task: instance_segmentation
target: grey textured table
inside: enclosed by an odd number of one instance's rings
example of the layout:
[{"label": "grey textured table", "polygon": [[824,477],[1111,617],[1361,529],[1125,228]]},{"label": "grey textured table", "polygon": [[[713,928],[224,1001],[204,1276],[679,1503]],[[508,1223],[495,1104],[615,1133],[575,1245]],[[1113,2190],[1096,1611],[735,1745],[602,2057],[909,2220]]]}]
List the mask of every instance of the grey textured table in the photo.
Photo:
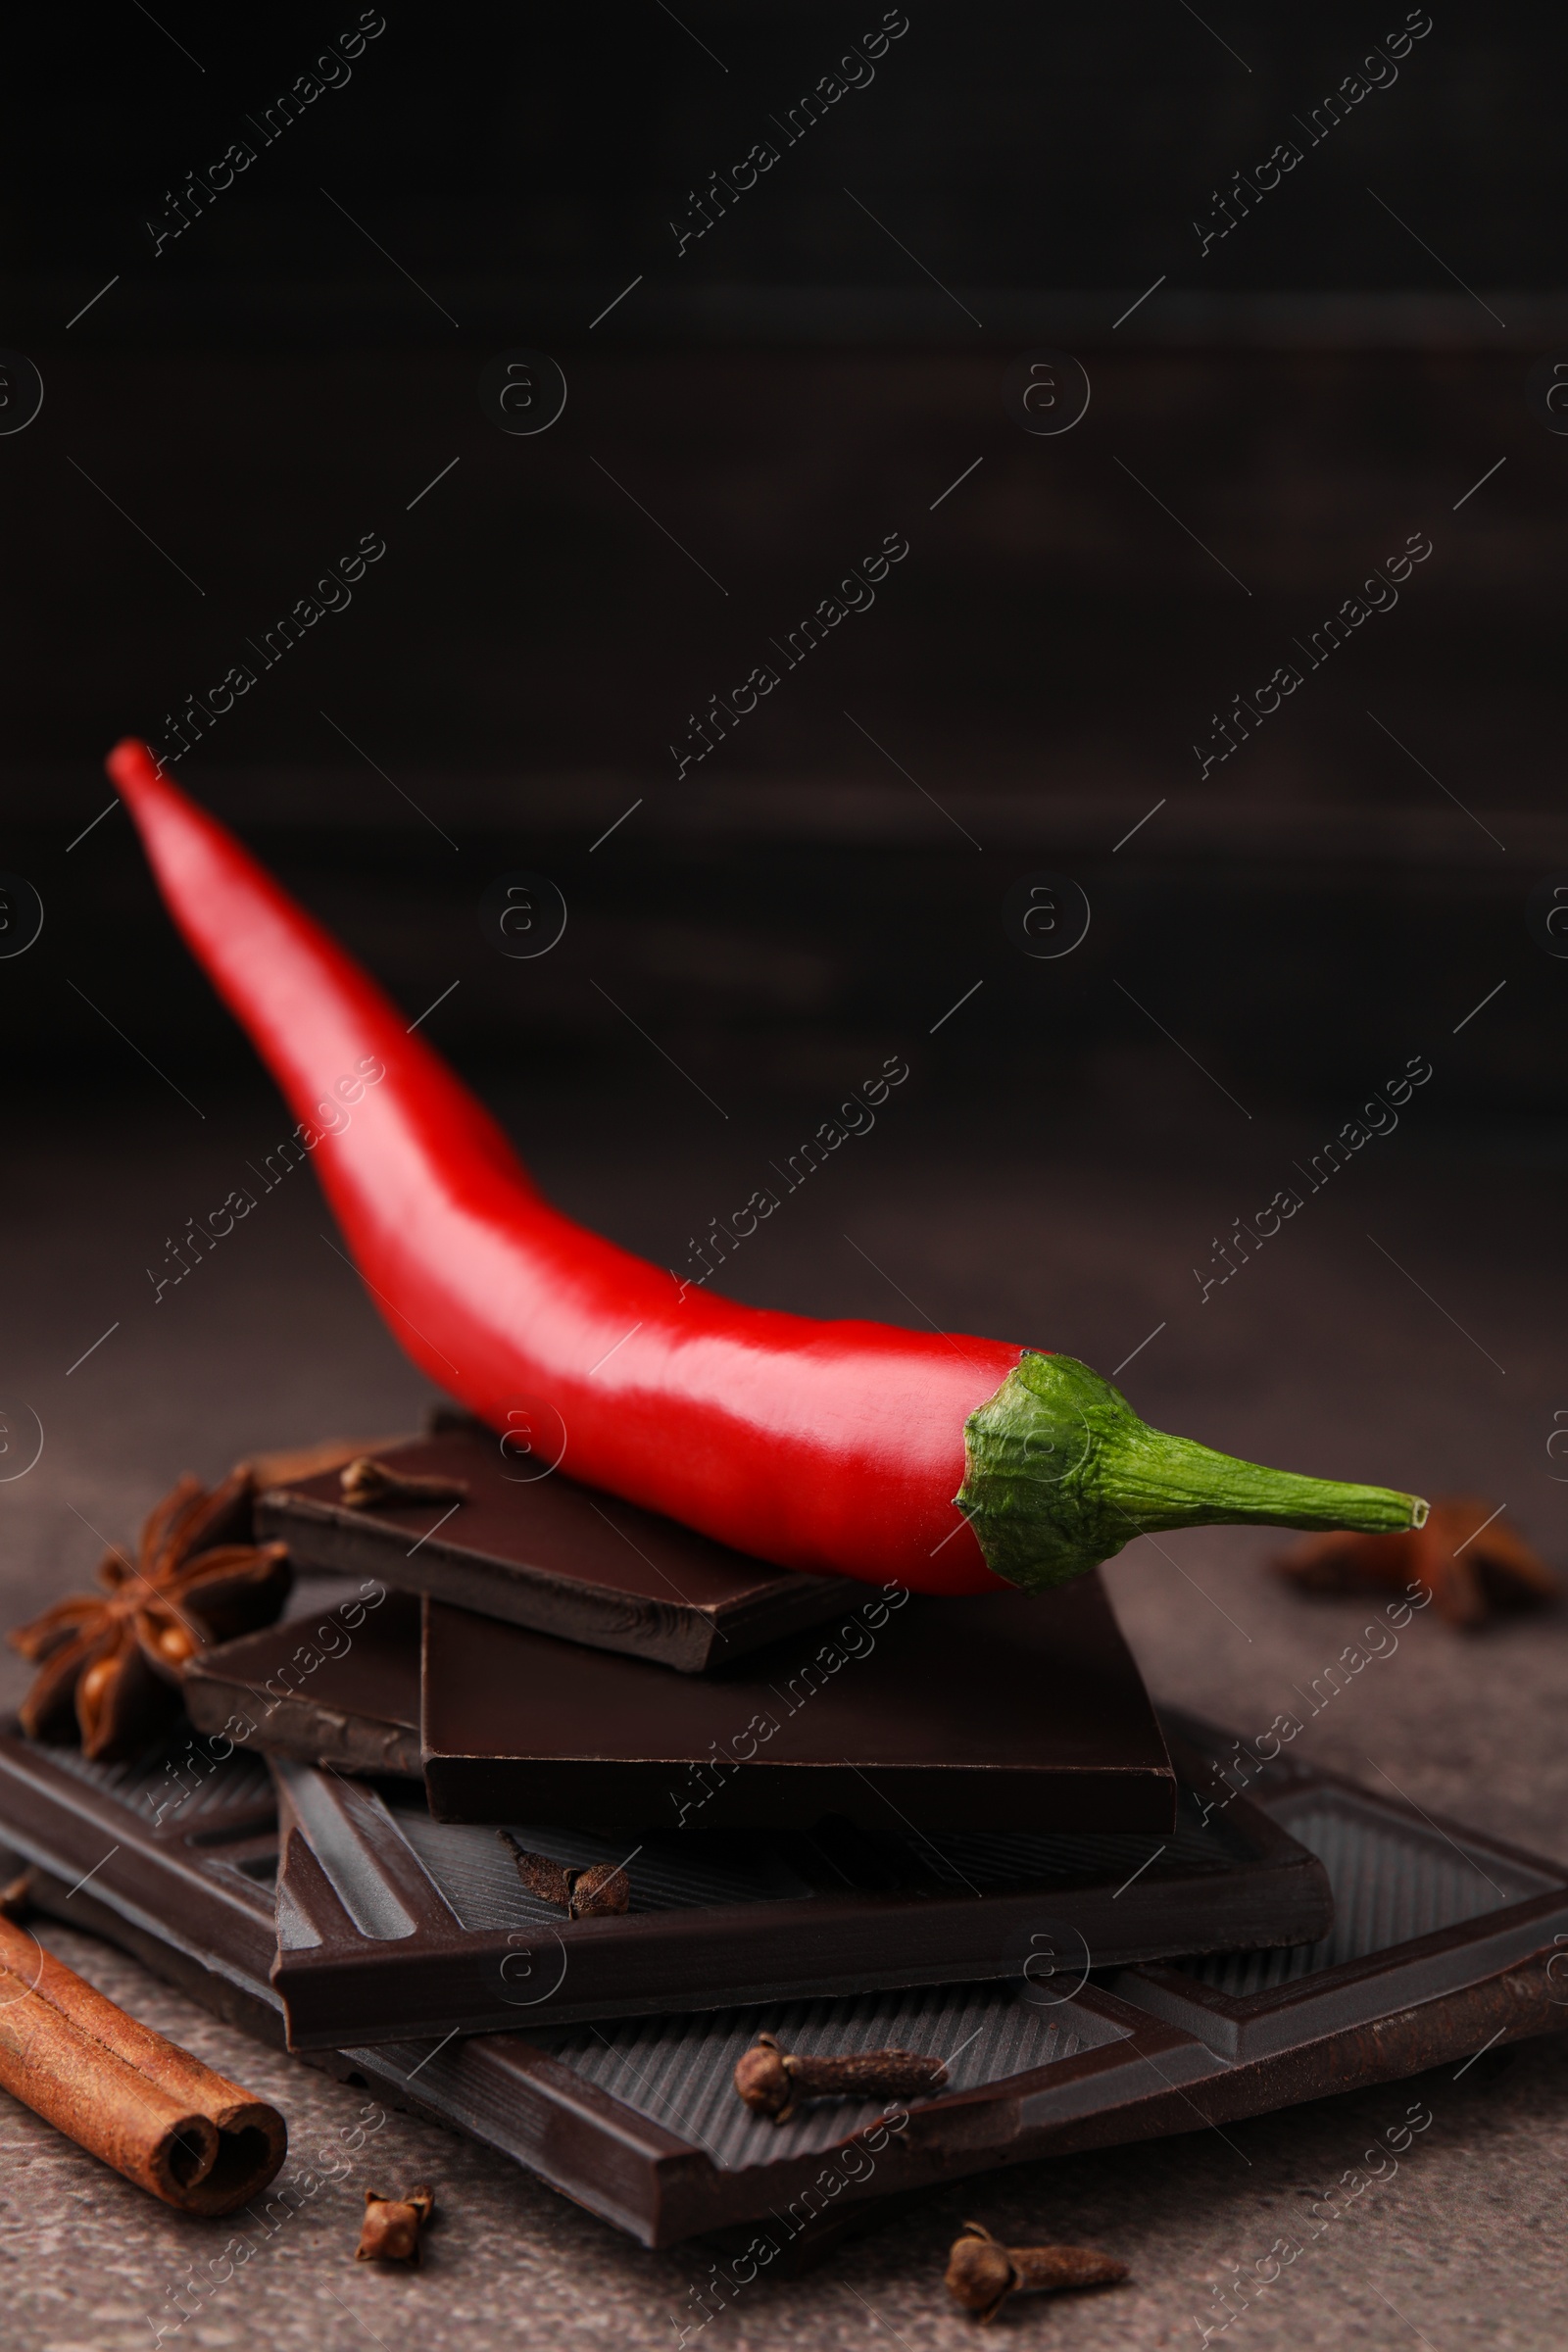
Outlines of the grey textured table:
[{"label": "grey textured table", "polygon": [[[785,1305],[966,1327],[1063,1347],[1110,1369],[1161,1323],[1123,1380],[1152,1421],[1301,1469],[1494,1495],[1559,1565],[1568,1551],[1568,1499],[1545,1446],[1568,1390],[1559,1362],[1561,1149],[1439,1137],[1434,1120],[1367,1151],[1206,1303],[1191,1270],[1346,1113],[1271,1127],[1188,1099],[1154,1106],[1142,1081],[1062,1113],[1060,1135],[939,1124],[913,1100],[812,1179],[734,1266],[734,1289]],[[1102,2243],[1131,2263],[1128,2286],[1064,2304],[1020,2304],[1003,2324],[1070,2346],[1198,2344],[1211,2283],[1251,2263],[1417,2094],[1435,2117],[1392,2180],[1368,2192],[1228,2333],[1248,2345],[1558,2346],[1568,2334],[1561,2184],[1568,2149],[1568,2049],[1538,2042],[1450,2073],[1145,2147],[1021,2169],[935,2195],[799,2282],[756,2282],[702,2332],[712,2346],[954,2346],[971,2339],[939,2285],[946,2243],[971,2213],[1005,2237]],[[0,1570],[7,1622],[86,1581],[103,1537],[121,1540],[182,1468],[215,1475],[244,1451],[330,1431],[380,1432],[413,1422],[425,1397],[341,1259],[309,1174],[295,1177],[156,1307],[145,1268],[284,1131],[276,1103],[259,1094],[193,1117],[148,1078],[147,1094],[18,1116],[40,1140],[12,1165],[12,1202],[0,1246],[8,1332],[0,1394],[15,1431],[41,1417],[42,1458],[0,1490]],[[354,2152],[364,2095],[245,2040],[89,1937],[50,1929],[47,1939],[119,2000],[284,2108],[293,2133],[288,2175],[337,2149],[329,2181],[170,2340],[214,2347],[440,2352],[458,2344],[669,2346],[696,2321],[701,2257],[641,2252],[514,2169],[438,2129],[394,2113]],[[1565,1849],[1567,1618],[1526,1619],[1460,1641],[1426,1616],[1309,1723],[1301,1750],[1534,1846]],[[0,2236],[8,2347],[140,2352],[178,2318],[172,2296],[220,2235],[154,2204],[9,2101],[0,2100]],[[1304,1603],[1263,1574],[1270,1540],[1250,1531],[1198,1532],[1133,1546],[1107,1573],[1120,1615],[1154,1690],[1255,1735],[1288,1708],[1365,1621],[1353,1602]],[[511,1122],[556,1199],[664,1263],[831,1106],[833,1070],[816,1090],[734,1109],[728,1127],[671,1098],[555,1097]],[[444,2212],[422,2273],[387,2273],[351,2262],[363,2192],[433,2180]]]}]

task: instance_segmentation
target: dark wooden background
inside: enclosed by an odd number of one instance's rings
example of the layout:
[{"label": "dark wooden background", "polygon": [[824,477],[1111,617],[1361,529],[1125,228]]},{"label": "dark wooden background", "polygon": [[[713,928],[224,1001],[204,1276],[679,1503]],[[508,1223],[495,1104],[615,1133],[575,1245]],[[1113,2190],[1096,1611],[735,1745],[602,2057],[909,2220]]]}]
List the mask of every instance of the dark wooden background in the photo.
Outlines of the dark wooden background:
[{"label": "dark wooden background", "polygon": [[[929,1042],[958,1083],[980,1069],[1091,1091],[1172,1054],[1154,1020],[1246,1101],[1329,1101],[1442,1041],[1455,1104],[1534,1117],[1559,1109],[1562,966],[1526,935],[1528,891],[1568,862],[1557,756],[1567,447],[1529,414],[1528,370],[1568,339],[1558,264],[1560,23],[1509,9],[1455,8],[1231,236],[1201,257],[1192,222],[1365,55],[1374,26],[1351,9],[1223,17],[1135,5],[1111,41],[1089,13],[916,9],[875,71],[680,259],[668,226],[882,12],[654,6],[393,15],[352,68],[156,259],[145,223],[323,49],[323,20],[114,22],[90,39],[41,19],[16,45],[3,218],[12,270],[3,340],[43,369],[43,413],[0,449],[8,691],[0,761],[0,866],[33,880],[48,907],[39,947],[0,971],[15,1068],[114,1070],[126,1056],[67,980],[190,1072],[245,1069],[244,1053],[162,920],[122,815],[68,848],[106,804],[101,752],[210,685],[368,529],[388,554],[180,767],[416,1010],[459,980],[431,1034],[472,1066],[620,1065],[648,1054],[601,989],[699,1074],[734,1058],[772,1081],[850,1066],[861,1041],[919,1035],[977,978],[984,995]],[[909,537],[909,558],[714,756],[677,786],[669,746],[891,528]],[[1192,745],[1417,529],[1433,558],[1236,758],[1201,781]],[[519,866],[556,878],[572,910],[563,946],[537,964],[504,962],[478,932],[482,889]],[[1040,868],[1078,879],[1095,908],[1086,945],[1061,964],[1026,961],[1002,932],[1005,889]],[[1007,362],[1040,347],[1077,352],[1094,384],[1089,416],[1065,437],[1027,437],[1001,406]],[[479,368],[517,345],[553,352],[570,386],[562,421],[537,439],[502,435],[479,410]],[[1501,979],[1502,999],[1455,1037],[1454,1024]]]}]

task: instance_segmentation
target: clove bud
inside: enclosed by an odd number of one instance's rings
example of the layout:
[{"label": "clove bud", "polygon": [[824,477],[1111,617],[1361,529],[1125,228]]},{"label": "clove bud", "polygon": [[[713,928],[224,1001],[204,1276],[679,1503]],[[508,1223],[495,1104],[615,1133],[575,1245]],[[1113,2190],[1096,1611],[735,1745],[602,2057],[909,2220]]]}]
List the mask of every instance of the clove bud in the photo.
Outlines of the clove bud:
[{"label": "clove bud", "polygon": [[352,1508],[367,1508],[447,1500],[463,1502],[469,1493],[467,1481],[437,1475],[404,1475],[371,1455],[360,1455],[340,1470],[340,1488],[345,1503]]},{"label": "clove bud", "polygon": [[366,2209],[355,2259],[365,2261],[405,2261],[417,2268],[421,2259],[421,2230],[432,2222],[435,2209],[433,2191],[428,2185],[417,2185],[402,2198],[387,2198],[367,2189]]},{"label": "clove bud", "polygon": [[1127,2277],[1127,2265],[1097,2249],[1071,2246],[1006,2247],[978,2223],[968,2222],[951,2249],[946,2274],[946,2287],[964,2311],[983,2324],[990,2323],[1012,2293],[1022,2291],[1060,2291],[1117,2282]]},{"label": "clove bud", "polygon": [[539,1899],[563,1907],[570,1920],[625,1915],[629,1906],[629,1885],[623,1866],[599,1864],[577,1869],[525,1849],[509,1831],[501,1830],[496,1834],[511,1850],[523,1886]]},{"label": "clove bud", "polygon": [[943,2060],[890,2048],[840,2056],[813,2056],[784,2052],[772,2035],[762,2034],[737,2064],[733,2080],[737,2095],[754,2112],[781,2125],[791,2119],[800,2100],[820,2097],[906,2097],[929,2095],[947,2082],[947,2068]]}]

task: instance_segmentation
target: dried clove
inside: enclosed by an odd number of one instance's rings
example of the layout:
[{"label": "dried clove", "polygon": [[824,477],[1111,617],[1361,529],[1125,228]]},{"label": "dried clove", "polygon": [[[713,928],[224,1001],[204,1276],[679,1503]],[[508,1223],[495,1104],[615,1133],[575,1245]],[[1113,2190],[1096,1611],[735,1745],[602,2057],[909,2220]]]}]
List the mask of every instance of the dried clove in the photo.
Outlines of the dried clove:
[{"label": "dried clove", "polygon": [[570,1920],[625,1915],[629,1907],[629,1884],[623,1866],[599,1864],[577,1869],[524,1848],[509,1831],[501,1830],[496,1834],[511,1850],[523,1886],[538,1899],[563,1907]]},{"label": "dried clove", "polygon": [[467,1481],[439,1475],[405,1475],[373,1456],[361,1454],[342,1469],[339,1482],[343,1498],[348,1507],[362,1509],[447,1500],[461,1502],[466,1499],[469,1490]]},{"label": "dried clove", "polygon": [[733,2076],[736,2092],[749,2109],[781,2125],[791,2119],[800,2100],[821,2097],[906,2097],[929,2095],[948,2081],[944,2061],[892,2048],[836,2056],[814,2056],[785,2052],[771,2035],[763,2033],[738,2062]]},{"label": "dried clove", "polygon": [[950,2293],[965,2312],[983,2324],[991,2322],[1013,2292],[1062,2291],[1117,2282],[1127,2278],[1127,2265],[1097,2249],[1071,2246],[1006,2247],[979,2223],[968,2222],[950,2251],[945,2280]]},{"label": "dried clove", "polygon": [[1502,1520],[1503,1507],[1475,1496],[1446,1496],[1434,1501],[1422,1528],[1369,1536],[1338,1531],[1306,1538],[1275,1560],[1276,1571],[1302,1592],[1338,1593],[1387,1590],[1413,1595],[1422,1589],[1442,1619],[1455,1629],[1472,1630],[1497,1611],[1549,1604],[1560,1596],[1561,1585],[1555,1574]]},{"label": "dried clove", "polygon": [[247,1473],[257,1494],[336,1470],[358,1456],[377,1453],[381,1446],[392,1446],[407,1443],[406,1433],[373,1440],[323,1439],[308,1445],[266,1449],[247,1457],[239,1467]]},{"label": "dried clove", "polygon": [[434,2191],[427,2185],[416,2185],[403,2198],[386,2198],[371,2190],[366,2190],[366,2208],[355,2259],[365,2261],[405,2261],[417,2268],[421,2260],[421,2231],[435,2219]]}]

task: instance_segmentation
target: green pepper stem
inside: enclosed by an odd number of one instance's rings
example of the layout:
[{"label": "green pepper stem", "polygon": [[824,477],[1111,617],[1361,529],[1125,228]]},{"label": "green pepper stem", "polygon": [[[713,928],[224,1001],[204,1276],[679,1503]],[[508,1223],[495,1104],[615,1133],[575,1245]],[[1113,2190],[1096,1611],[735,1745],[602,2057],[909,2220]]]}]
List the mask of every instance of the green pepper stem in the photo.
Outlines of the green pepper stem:
[{"label": "green pepper stem", "polygon": [[1113,1555],[1141,1534],[1204,1524],[1233,1523],[1377,1533],[1421,1527],[1429,1510],[1424,1498],[1382,1488],[1318,1479],[1255,1465],[1148,1427],[1107,1380],[1070,1356],[1030,1353],[965,1424],[966,1469],[955,1503],[969,1519],[988,1564],[996,1574],[1027,1590],[1051,1590]]}]

